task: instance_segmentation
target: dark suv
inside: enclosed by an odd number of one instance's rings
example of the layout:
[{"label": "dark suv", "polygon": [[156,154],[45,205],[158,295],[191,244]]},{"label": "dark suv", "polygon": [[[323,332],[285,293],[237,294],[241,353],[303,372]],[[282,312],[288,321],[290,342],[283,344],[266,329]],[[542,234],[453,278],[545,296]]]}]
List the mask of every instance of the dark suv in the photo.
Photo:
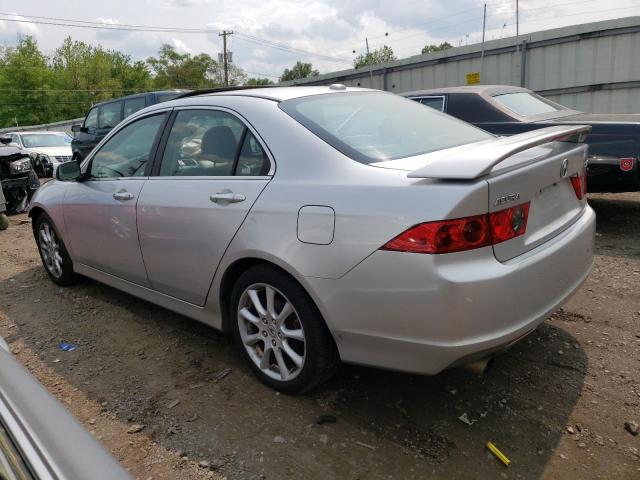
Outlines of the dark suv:
[{"label": "dark suv", "polygon": [[109,131],[125,118],[147,106],[171,100],[177,96],[185,92],[185,90],[171,90],[165,91],[148,92],[124,97],[107,101],[94,105],[88,112],[82,125],[73,125],[74,138],[71,144],[73,159],[80,161],[104,138]]}]

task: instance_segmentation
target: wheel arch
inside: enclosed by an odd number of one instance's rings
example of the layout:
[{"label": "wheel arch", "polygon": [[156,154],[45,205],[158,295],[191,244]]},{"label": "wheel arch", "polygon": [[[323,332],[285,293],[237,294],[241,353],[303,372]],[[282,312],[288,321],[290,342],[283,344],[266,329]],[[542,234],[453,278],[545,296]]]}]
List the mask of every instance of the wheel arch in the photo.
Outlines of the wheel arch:
[{"label": "wheel arch", "polygon": [[263,265],[278,271],[286,275],[298,284],[307,294],[320,315],[335,345],[336,341],[325,315],[314,293],[299,275],[297,275],[285,267],[267,259],[255,256],[238,259],[231,263],[225,270],[221,277],[218,293],[222,324],[221,325],[223,331],[230,331],[230,308],[229,301],[234,284],[243,272],[258,265]]}]

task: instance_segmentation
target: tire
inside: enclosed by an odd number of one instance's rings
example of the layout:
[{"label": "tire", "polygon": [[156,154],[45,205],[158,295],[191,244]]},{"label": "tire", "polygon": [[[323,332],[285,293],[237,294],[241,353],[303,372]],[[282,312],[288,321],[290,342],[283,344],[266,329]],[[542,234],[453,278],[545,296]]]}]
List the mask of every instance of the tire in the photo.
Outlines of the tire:
[{"label": "tire", "polygon": [[[230,305],[230,323],[236,345],[254,373],[262,382],[275,389],[288,394],[299,394],[310,390],[327,380],[333,375],[339,363],[336,346],[330,333],[319,311],[303,287],[285,273],[265,265],[258,265],[242,273],[232,289]],[[268,299],[269,290],[274,293],[270,308]],[[256,298],[262,309],[256,307]],[[288,304],[292,307],[284,311]]]},{"label": "tire", "polygon": [[73,263],[62,240],[54,226],[53,222],[47,214],[42,213],[33,220],[34,224],[34,234],[40,256],[44,267],[50,279],[56,284],[62,286],[69,286],[78,282],[78,275],[74,272]]}]

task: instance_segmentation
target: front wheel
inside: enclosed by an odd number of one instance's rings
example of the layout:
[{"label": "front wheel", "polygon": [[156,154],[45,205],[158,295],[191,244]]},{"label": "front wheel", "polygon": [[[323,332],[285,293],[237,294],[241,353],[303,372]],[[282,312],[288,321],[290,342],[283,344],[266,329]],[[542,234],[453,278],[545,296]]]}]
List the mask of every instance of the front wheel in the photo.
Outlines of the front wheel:
[{"label": "front wheel", "polygon": [[52,221],[49,216],[43,213],[34,220],[35,226],[34,230],[36,241],[43,265],[48,275],[54,283],[63,286],[68,286],[76,283],[78,277],[74,271],[72,261],[62,240],[55,229]]},{"label": "front wheel", "polygon": [[310,390],[329,378],[334,372],[338,362],[335,344],[319,312],[309,296],[300,285],[284,273],[275,269],[260,265],[252,268],[243,273],[234,286],[231,297],[232,330],[237,345],[258,378],[271,387],[286,393],[300,393]]}]

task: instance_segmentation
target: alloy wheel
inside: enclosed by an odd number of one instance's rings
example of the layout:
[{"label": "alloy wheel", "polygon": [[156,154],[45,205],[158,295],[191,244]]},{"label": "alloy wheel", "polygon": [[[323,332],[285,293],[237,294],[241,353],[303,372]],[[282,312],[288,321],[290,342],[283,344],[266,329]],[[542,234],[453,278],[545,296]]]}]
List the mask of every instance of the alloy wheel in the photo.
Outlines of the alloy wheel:
[{"label": "alloy wheel", "polygon": [[47,222],[43,222],[40,226],[38,234],[39,236],[39,246],[45,266],[51,275],[59,279],[63,273],[63,261],[60,244],[52,227]]},{"label": "alloy wheel", "polygon": [[253,284],[246,288],[240,297],[237,318],[241,340],[251,360],[263,373],[273,379],[280,381],[289,381],[295,378],[301,371],[304,365],[306,352],[305,335],[300,319],[293,305],[284,294],[272,286],[265,284]]}]

